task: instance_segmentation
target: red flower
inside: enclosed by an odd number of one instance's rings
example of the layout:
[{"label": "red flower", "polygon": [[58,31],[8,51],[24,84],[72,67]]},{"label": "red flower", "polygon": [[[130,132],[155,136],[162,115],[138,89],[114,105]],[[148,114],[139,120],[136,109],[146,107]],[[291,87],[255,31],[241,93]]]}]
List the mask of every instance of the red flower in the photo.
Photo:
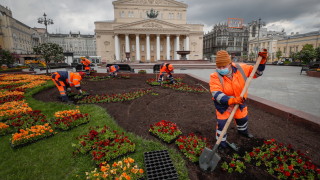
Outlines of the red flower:
[{"label": "red flower", "polygon": [[235,167],[235,164],[233,163],[228,164],[231,166],[229,167]]},{"label": "red flower", "polygon": [[295,166],[292,165],[288,166],[289,171],[290,170],[293,170],[295,168],[293,167]]},{"label": "red flower", "polygon": [[183,145],[179,145],[179,149],[184,149],[184,146]]},{"label": "red flower", "polygon": [[255,153],[253,152],[251,152],[249,153],[250,157],[251,157],[255,156]]},{"label": "red flower", "polygon": [[290,176],[290,172],[289,171],[285,171],[283,174],[288,177]]}]

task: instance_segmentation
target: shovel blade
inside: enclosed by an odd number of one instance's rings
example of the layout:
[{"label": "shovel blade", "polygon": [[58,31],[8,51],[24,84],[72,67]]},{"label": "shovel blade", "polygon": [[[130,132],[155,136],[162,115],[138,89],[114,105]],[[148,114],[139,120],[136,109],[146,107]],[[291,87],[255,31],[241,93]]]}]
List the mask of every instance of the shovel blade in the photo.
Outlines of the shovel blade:
[{"label": "shovel blade", "polygon": [[206,147],[203,151],[199,158],[199,164],[201,169],[206,171],[211,170],[209,171],[213,171],[216,167],[221,158],[216,152]]}]

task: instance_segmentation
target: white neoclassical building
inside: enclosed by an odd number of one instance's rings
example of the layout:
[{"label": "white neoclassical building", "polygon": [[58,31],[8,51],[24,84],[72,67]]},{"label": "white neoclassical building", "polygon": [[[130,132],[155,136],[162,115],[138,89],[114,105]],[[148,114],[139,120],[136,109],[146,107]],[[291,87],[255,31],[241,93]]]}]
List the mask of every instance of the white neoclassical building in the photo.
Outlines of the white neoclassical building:
[{"label": "white neoclassical building", "polygon": [[190,54],[186,58],[190,60],[197,60],[203,58],[203,24],[187,24],[187,4],[173,0],[118,0],[113,2],[114,10],[114,20],[110,21],[95,21],[95,27],[97,50],[97,55],[101,56],[102,62],[106,63],[111,62],[125,60],[128,56],[132,62],[155,62],[159,60],[179,60],[180,58],[176,51],[190,51]]}]

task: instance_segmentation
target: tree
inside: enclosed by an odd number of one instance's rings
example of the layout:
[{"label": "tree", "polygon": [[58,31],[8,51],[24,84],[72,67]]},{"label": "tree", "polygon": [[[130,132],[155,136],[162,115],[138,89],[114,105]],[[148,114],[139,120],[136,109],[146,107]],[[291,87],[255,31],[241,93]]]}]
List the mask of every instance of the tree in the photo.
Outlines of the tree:
[{"label": "tree", "polygon": [[278,50],[276,53],[276,56],[279,61],[280,57],[282,57],[282,51]]},{"label": "tree", "polygon": [[[46,64],[50,63],[52,61],[56,62],[61,61],[61,57],[63,56],[63,48],[58,45],[59,44],[51,43],[44,43],[42,44],[34,47],[33,50],[35,54],[41,55],[41,57],[45,60]],[[48,75],[48,66],[46,66],[46,72]]]},{"label": "tree", "polygon": [[2,64],[6,64],[8,67],[9,65],[14,63],[15,57],[10,51],[4,49],[0,49],[0,67]]},{"label": "tree", "polygon": [[320,61],[320,46],[316,48],[315,47],[316,56],[316,60],[319,61]]},{"label": "tree", "polygon": [[307,64],[311,62],[312,60],[316,58],[316,53],[315,49],[314,49],[312,44],[308,44],[304,45],[302,49],[299,54],[300,54],[299,56],[299,60],[300,58],[303,62],[303,63]]}]

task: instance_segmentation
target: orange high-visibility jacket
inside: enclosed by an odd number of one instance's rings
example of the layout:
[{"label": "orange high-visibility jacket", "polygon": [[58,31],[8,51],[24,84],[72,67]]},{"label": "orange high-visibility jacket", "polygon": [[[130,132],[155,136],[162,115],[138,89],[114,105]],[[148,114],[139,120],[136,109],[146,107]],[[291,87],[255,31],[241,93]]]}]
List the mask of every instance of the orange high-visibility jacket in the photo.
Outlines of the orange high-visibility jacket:
[{"label": "orange high-visibility jacket", "polygon": [[[231,81],[227,76],[222,76],[222,84],[219,78],[219,74],[216,72],[211,74],[210,77],[210,91],[212,94],[216,109],[219,113],[223,114],[228,108],[229,107],[228,102],[231,97],[239,97],[245,85],[245,80],[242,74],[239,69],[238,69],[234,63],[232,63],[233,75],[233,77]],[[243,64],[239,64],[241,67],[246,77],[249,77],[253,69],[252,65]],[[246,106],[242,104],[241,103],[240,108],[241,109],[245,107]],[[245,97],[247,97],[247,91],[244,96]],[[258,76],[256,75],[253,77],[255,78]]]},{"label": "orange high-visibility jacket", "polygon": [[91,61],[85,58],[86,59],[81,60],[81,63],[85,66],[89,66],[91,63]]},{"label": "orange high-visibility jacket", "polygon": [[160,70],[160,74],[164,72],[169,73],[173,71],[174,69],[174,68],[170,63],[167,67],[167,63],[165,63],[161,66]]}]

